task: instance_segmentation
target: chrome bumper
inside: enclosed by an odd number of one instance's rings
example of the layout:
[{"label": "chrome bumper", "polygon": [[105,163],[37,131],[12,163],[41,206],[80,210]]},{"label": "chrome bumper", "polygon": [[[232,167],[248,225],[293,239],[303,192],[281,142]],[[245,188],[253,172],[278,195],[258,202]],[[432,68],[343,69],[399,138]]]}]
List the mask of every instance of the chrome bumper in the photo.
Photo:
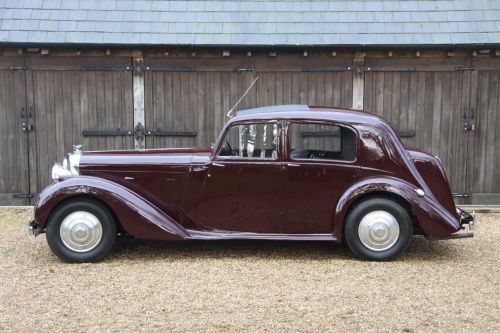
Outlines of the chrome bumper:
[{"label": "chrome bumper", "polygon": [[[460,209],[457,209],[460,214],[460,226],[463,231],[459,231],[453,234],[446,236],[426,236],[430,240],[444,240],[453,239],[470,238],[474,236],[474,232],[473,231],[476,227],[477,221],[476,223],[475,213],[473,212],[470,214]],[[465,226],[466,224],[468,227],[468,231],[465,231],[466,227]]]},{"label": "chrome bumper", "polygon": [[44,231],[39,229],[34,220],[30,220],[29,222],[28,220],[28,229],[29,235],[35,237],[42,233],[44,233]]}]

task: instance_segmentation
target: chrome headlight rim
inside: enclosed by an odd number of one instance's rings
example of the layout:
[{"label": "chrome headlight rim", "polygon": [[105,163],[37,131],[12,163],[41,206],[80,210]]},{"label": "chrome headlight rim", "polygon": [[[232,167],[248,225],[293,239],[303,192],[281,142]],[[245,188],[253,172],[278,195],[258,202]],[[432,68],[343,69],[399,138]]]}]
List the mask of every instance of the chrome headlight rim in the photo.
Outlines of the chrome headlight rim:
[{"label": "chrome headlight rim", "polygon": [[75,176],[79,175],[79,166],[80,162],[81,152],[76,151],[71,154],[67,154],[62,163],[55,163],[52,169],[51,176],[54,181],[58,181],[62,177],[66,177]]},{"label": "chrome headlight rim", "polygon": [[65,168],[59,163],[55,163],[52,168],[51,175],[52,180],[57,181],[62,177],[66,177],[71,176],[71,172]]}]

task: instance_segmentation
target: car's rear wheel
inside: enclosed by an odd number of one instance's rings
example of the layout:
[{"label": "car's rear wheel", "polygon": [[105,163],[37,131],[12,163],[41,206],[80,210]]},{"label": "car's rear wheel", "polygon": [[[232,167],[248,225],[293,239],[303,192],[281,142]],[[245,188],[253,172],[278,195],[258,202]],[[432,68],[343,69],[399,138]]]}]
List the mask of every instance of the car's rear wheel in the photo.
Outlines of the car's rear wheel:
[{"label": "car's rear wheel", "polygon": [[345,229],[344,235],[347,243],[352,252],[362,259],[375,260],[387,260],[394,259],[404,253],[410,242],[413,232],[411,219],[409,214],[405,207],[394,201],[387,198],[372,198],[361,202],[354,207],[350,212],[345,222]]},{"label": "car's rear wheel", "polygon": [[116,226],[112,215],[107,207],[93,200],[85,199],[77,199],[61,204],[51,216],[48,222],[46,230],[47,234],[47,240],[50,248],[58,257],[67,262],[92,262],[100,260],[103,257],[112,249],[116,236]]}]

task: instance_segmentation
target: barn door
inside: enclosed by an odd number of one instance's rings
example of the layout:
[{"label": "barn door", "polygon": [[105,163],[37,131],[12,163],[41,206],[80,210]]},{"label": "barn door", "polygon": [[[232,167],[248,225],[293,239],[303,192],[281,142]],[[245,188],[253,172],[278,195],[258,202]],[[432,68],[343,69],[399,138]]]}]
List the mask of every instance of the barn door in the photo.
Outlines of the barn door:
[{"label": "barn door", "polygon": [[389,121],[394,128],[398,131],[404,144],[422,149],[440,158],[449,178],[451,189],[455,193],[457,202],[465,203],[470,193],[470,187],[467,180],[467,173],[468,145],[469,135],[464,132],[464,123],[469,119],[470,105],[470,85],[471,81],[470,60],[458,58],[448,59],[426,59],[425,63],[420,59],[402,59],[398,60],[382,59],[366,59],[365,75],[364,102],[365,110],[377,113]]},{"label": "barn door", "polygon": [[73,151],[73,145],[83,144],[83,150],[100,150],[129,149],[133,148],[133,132],[132,79],[132,73],[126,70],[126,65],[130,65],[130,58],[118,58],[87,57],[77,58],[61,56],[46,57],[34,55],[29,59],[31,76],[32,95],[28,102],[32,107],[34,120],[36,151],[32,159],[32,169],[31,173],[34,183],[32,191],[39,192],[51,182],[50,173],[53,164],[62,160],[66,153]]},{"label": "barn door", "polygon": [[[161,65],[150,66],[145,75],[145,118],[146,148],[182,147],[208,147],[215,141],[227,119],[226,114],[253,80],[256,74],[250,71],[242,72],[233,71],[197,70],[191,67],[184,67],[174,68]],[[254,106],[249,101],[255,93],[250,92],[236,109]],[[154,63],[154,59],[149,61]]]},{"label": "barn door", "polygon": [[468,175],[472,200],[472,204],[500,204],[500,69],[500,59],[488,57],[484,58],[478,57],[473,60],[473,69],[470,73],[472,78],[471,85],[471,113],[468,120],[472,127],[468,129],[469,142]]},{"label": "barn door", "polygon": [[29,205],[31,196],[29,180],[29,157],[28,140],[31,139],[30,132],[32,128],[32,110],[27,108],[26,101],[26,68],[22,56],[14,57],[0,57],[0,141],[1,145],[0,152],[0,205]]},{"label": "barn door", "polygon": [[[348,66],[352,64],[352,59],[346,58],[333,59],[329,57],[321,57],[310,60],[301,56],[277,57],[269,57],[264,55],[236,57],[229,59],[198,59],[150,57],[145,57],[145,100],[146,148],[208,146],[214,142],[227,119],[226,114],[251,84],[258,75],[259,79],[235,110],[280,104],[332,105],[350,107],[352,103],[352,74]],[[311,67],[311,63],[318,67]]]}]

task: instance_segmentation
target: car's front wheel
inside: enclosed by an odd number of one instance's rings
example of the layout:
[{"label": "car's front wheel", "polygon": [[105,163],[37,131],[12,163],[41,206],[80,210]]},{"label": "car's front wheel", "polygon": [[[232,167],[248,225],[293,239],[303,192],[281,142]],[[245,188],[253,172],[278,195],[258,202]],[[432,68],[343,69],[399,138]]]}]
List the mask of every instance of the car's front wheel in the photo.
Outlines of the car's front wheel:
[{"label": "car's front wheel", "polygon": [[361,258],[371,260],[388,260],[393,259],[401,255],[407,248],[410,242],[413,232],[411,219],[405,207],[394,201],[387,198],[373,198],[361,202],[354,207],[349,214],[345,222],[345,239],[352,252]]},{"label": "car's front wheel", "polygon": [[49,219],[46,230],[48,244],[51,249],[58,257],[67,262],[92,262],[100,260],[103,257],[112,249],[116,236],[116,228],[113,217],[108,208],[101,204],[93,200],[85,199],[76,199],[67,202],[58,207]]}]

